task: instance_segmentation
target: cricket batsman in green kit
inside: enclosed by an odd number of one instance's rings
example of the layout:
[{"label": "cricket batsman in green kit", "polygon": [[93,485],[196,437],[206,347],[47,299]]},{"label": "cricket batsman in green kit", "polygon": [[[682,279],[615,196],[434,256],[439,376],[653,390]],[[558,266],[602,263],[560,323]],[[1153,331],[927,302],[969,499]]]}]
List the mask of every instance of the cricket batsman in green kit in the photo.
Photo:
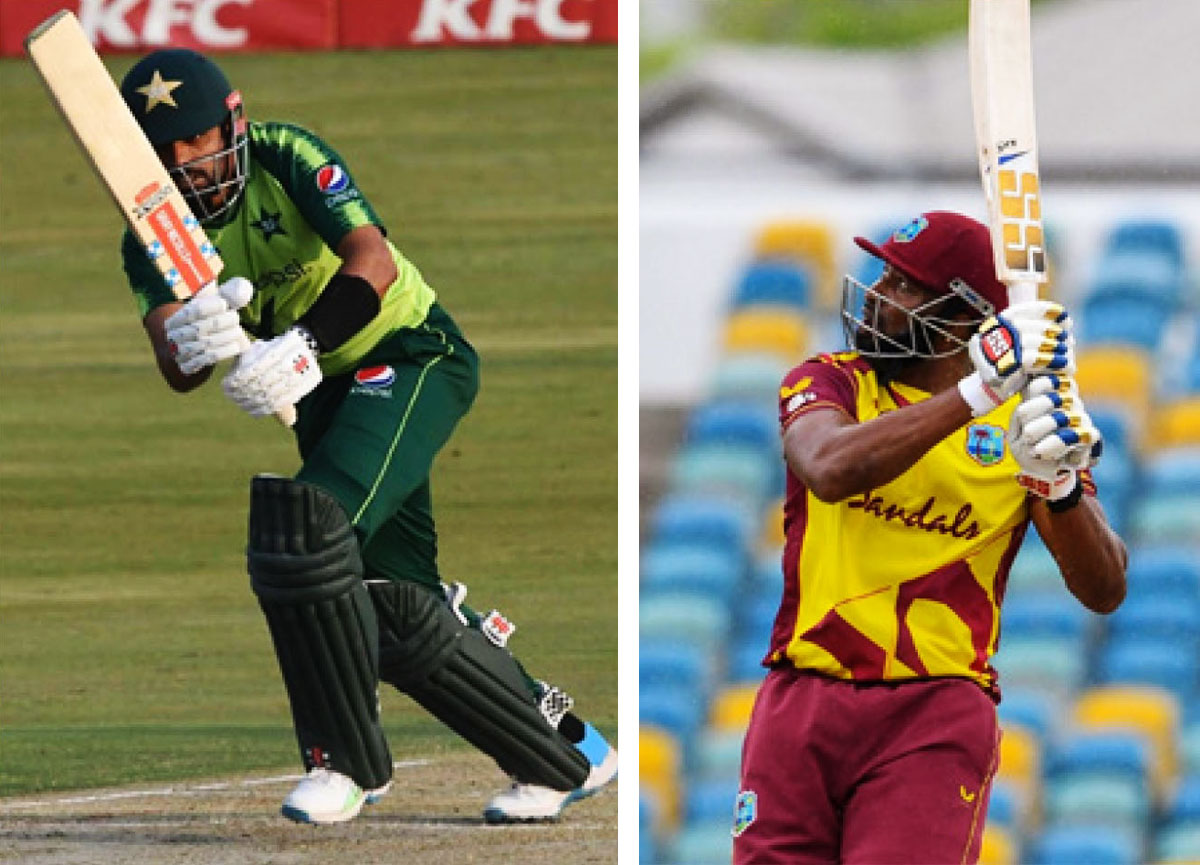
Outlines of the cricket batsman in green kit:
[{"label": "cricket batsman in green kit", "polygon": [[[505,646],[513,626],[496,611],[483,618],[463,603],[465,586],[443,583],[438,572],[429,476],[433,460],[473,401],[478,385],[477,356],[416,268],[387,239],[383,225],[337,153],[309,131],[284,123],[248,122],[239,96],[213,61],[188,49],[166,49],[145,56],[124,77],[120,91],[226,263],[219,289],[180,305],[128,231],[122,246],[124,266],[163,377],[178,392],[201,386],[221,360],[237,358],[222,382],[223,393],[252,416],[266,416],[294,403],[299,411],[294,430],[303,464],[294,479],[259,474],[251,483],[247,560],[251,586],[265,615],[288,696],[306,775],[283,802],[283,814],[296,821],[321,824],[348,821],[389,790],[394,764],[379,720],[378,682],[391,683],[497,762],[514,782],[485,808],[484,820],[500,823],[555,819],[566,805],[599,789],[616,775],[617,755],[596,729],[571,712],[573,702],[562,690],[530,677]],[[246,351],[242,327],[258,338]]]}]

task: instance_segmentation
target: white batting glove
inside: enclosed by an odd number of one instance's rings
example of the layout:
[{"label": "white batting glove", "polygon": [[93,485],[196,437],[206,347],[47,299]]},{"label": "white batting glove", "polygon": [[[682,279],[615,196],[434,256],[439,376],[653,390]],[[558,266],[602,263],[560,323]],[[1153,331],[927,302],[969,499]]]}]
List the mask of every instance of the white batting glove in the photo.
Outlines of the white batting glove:
[{"label": "white batting glove", "polygon": [[1045,373],[1072,374],[1075,368],[1074,341],[1069,317],[1061,305],[1046,301],[1033,301],[1012,306],[1002,313],[985,320],[968,344],[968,352],[976,370],[959,383],[960,392],[976,416],[986,414],[1018,393],[1033,376]]},{"label": "white batting glove", "polygon": [[1032,379],[1023,399],[1014,412],[1008,433],[1009,448],[1022,470],[1016,479],[1022,486],[1048,501],[1056,501],[1069,495],[1076,485],[1078,471],[1092,467],[1098,460],[1102,451],[1102,439],[1086,411],[1074,380],[1067,376],[1043,375]]},{"label": "white batting glove", "polygon": [[238,361],[222,382],[223,392],[238,406],[253,416],[263,416],[274,413],[294,404],[318,386],[323,376],[317,361],[316,355],[300,328],[294,327],[274,339],[256,342],[239,357]]},{"label": "white batting glove", "polygon": [[216,292],[206,292],[191,299],[165,320],[166,336],[171,352],[181,371],[189,375],[239,354],[247,345],[247,338],[241,328],[237,311],[248,304],[253,294],[253,283],[242,277],[234,277],[219,286]]}]

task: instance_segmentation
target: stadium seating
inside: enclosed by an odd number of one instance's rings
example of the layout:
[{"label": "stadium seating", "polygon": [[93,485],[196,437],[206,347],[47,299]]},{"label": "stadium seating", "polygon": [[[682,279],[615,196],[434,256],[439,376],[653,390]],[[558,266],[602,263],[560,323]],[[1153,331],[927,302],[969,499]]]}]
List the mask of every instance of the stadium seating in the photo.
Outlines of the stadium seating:
[{"label": "stadium seating", "polygon": [[834,250],[835,246],[834,232],[832,226],[820,220],[780,220],[769,223],[762,228],[754,242],[754,252],[759,257],[788,258],[797,262],[811,271],[815,278],[815,289],[812,293],[812,304],[821,310],[836,307],[836,294],[839,272]]},{"label": "stadium seating", "polygon": [[803,312],[809,307],[812,278],[808,270],[797,261],[779,257],[758,259],[750,263],[744,271],[734,293],[733,308],[753,307],[757,306],[778,307],[788,310]]},{"label": "stadium seating", "polygon": [[[1105,442],[1105,455],[1094,471],[1103,507],[1129,547],[1128,596],[1113,616],[1089,614],[1067,590],[1056,562],[1031,528],[1005,584],[999,648],[1001,752],[984,831],[980,863],[1069,865],[1200,862],[1200,326],[1189,343],[1179,325],[1196,300],[1183,291],[1199,283],[1176,223],[1139,217],[1114,224],[1089,279],[1055,286],[1053,296],[1066,298],[1079,324],[1079,386]],[[741,746],[764,669],[760,664],[783,589],[782,478],[776,410],[779,386],[787,372],[809,352],[841,348],[837,276],[847,270],[868,284],[878,276],[880,262],[853,248],[850,267],[838,268],[828,226],[821,220],[784,220],[765,226],[754,238],[753,258],[730,288],[710,385],[688,419],[660,501],[648,515],[642,557],[641,660],[643,815],[642,861],[647,865],[728,862]],[[883,240],[892,229],[857,233]]]},{"label": "stadium seating", "polygon": [[726,351],[733,352],[749,351],[772,354],[792,365],[805,356],[805,348],[808,342],[808,325],[804,317],[798,314],[774,310],[746,309],[732,314],[726,322],[724,332],[724,347]]}]

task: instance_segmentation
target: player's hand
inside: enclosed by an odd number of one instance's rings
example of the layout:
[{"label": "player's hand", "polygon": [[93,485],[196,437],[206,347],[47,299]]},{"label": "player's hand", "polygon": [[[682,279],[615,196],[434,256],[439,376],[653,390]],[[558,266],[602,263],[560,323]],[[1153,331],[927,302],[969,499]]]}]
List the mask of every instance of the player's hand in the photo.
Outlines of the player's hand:
[{"label": "player's hand", "polygon": [[1016,394],[1035,376],[1046,373],[1071,374],[1075,370],[1074,340],[1069,317],[1061,305],[1046,301],[1033,301],[1010,307],[1000,314],[986,319],[968,344],[968,353],[976,370],[959,384],[960,391],[976,416],[987,413]]},{"label": "player's hand", "polygon": [[291,328],[282,335],[270,340],[256,342],[239,357],[238,361],[222,382],[223,391],[234,403],[253,416],[263,416],[274,413],[294,404],[317,387],[323,377],[314,352],[299,328]]},{"label": "player's hand", "polygon": [[1068,495],[1076,485],[1078,471],[1089,468],[1097,462],[1102,452],[1102,439],[1086,411],[1074,380],[1069,377],[1054,375],[1041,375],[1032,379],[1022,401],[1014,411],[1008,434],[1009,447],[1021,470],[1017,478],[1019,483],[1040,497],[1053,501]]},{"label": "player's hand", "polygon": [[165,320],[166,337],[173,357],[182,372],[189,375],[239,354],[245,346],[247,339],[241,328],[237,311],[248,304],[253,294],[253,283],[242,277],[234,277],[219,286],[216,292],[210,292],[196,296]]}]

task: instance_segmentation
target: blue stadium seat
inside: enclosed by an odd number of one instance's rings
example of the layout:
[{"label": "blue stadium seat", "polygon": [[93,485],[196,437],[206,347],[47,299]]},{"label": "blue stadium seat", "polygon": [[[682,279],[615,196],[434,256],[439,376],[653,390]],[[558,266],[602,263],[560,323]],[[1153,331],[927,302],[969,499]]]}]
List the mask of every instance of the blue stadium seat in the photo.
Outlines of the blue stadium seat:
[{"label": "blue stadium seat", "polygon": [[657,807],[653,798],[640,791],[639,798],[639,865],[655,865],[657,858],[657,845],[654,828],[657,819],[656,812]]},{"label": "blue stadium seat", "polygon": [[677,453],[670,472],[669,482],[674,492],[724,496],[749,509],[757,511],[762,509],[782,482],[783,476],[782,460],[767,456],[756,447],[708,444],[683,446]]},{"label": "blue stadium seat", "polygon": [[649,593],[664,593],[697,594],[711,597],[725,603],[730,603],[739,587],[745,570],[743,558],[732,551],[693,546],[688,543],[652,544],[644,554],[641,565],[641,591]]},{"label": "blue stadium seat", "polygon": [[1157,252],[1179,272],[1185,267],[1185,246],[1182,227],[1173,220],[1153,217],[1140,217],[1138,218],[1126,218],[1114,226],[1105,242],[1105,252],[1111,254],[1133,250]]},{"label": "blue stadium seat", "polygon": [[1061,701],[1082,686],[1087,675],[1085,645],[1079,639],[1044,637],[1003,638],[993,663],[1000,676],[1001,688],[1012,686],[1034,690]]},{"label": "blue stadium seat", "polygon": [[1098,261],[1093,279],[1087,288],[1090,293],[1118,293],[1150,298],[1162,298],[1173,306],[1179,301],[1183,283],[1183,271],[1168,257],[1155,250],[1137,249],[1126,249],[1106,254]]},{"label": "blue stadium seat", "polygon": [[1200,773],[1194,773],[1183,778],[1172,796],[1166,811],[1165,817],[1167,822],[1176,824],[1193,823],[1200,827]]},{"label": "blue stadium seat", "polygon": [[1145,493],[1132,501],[1129,507],[1128,526],[1128,535],[1135,545],[1145,547],[1185,544],[1200,548],[1200,497],[1187,493],[1160,494]]},{"label": "blue stadium seat", "polygon": [[987,815],[987,823],[1001,826],[1008,830],[1017,830],[1020,819],[1020,807],[1018,794],[1011,784],[1002,778],[997,778],[993,782],[989,796]]},{"label": "blue stadium seat", "polygon": [[1200,651],[1200,600],[1193,597],[1134,592],[1129,595],[1120,607],[1106,619],[1110,639],[1136,639],[1145,634],[1176,640],[1177,651]]},{"label": "blue stadium seat", "polygon": [[793,259],[778,259],[762,258],[754,261],[745,268],[734,292],[733,307],[765,305],[786,307],[799,311],[805,311],[810,303],[812,276]]},{"label": "blue stadium seat", "polygon": [[1101,434],[1104,441],[1104,458],[1099,465],[1103,465],[1117,450],[1124,458],[1129,459],[1132,445],[1129,414],[1103,402],[1099,402],[1095,405],[1088,405],[1088,411],[1094,425]]},{"label": "blue stadium seat", "polygon": [[666,731],[678,740],[685,765],[689,765],[697,734],[703,725],[708,707],[701,695],[676,688],[658,687],[639,691],[639,720],[641,724],[654,726]]},{"label": "blue stadium seat", "polygon": [[1141,683],[1157,685],[1171,692],[1185,702],[1195,697],[1200,664],[1194,653],[1182,651],[1175,640],[1147,635],[1143,636],[1109,640],[1101,649],[1097,663],[1096,678],[1098,683]]},{"label": "blue stadium seat", "polygon": [[1043,637],[1075,640],[1082,644],[1089,637],[1094,617],[1075,599],[1061,595],[1016,595],[1006,599],[1002,609],[1001,627],[1002,643],[1010,639]]},{"label": "blue stadium seat", "polygon": [[1141,861],[1141,838],[1128,831],[1100,824],[1084,826],[1053,827],[1041,834],[1031,846],[1029,853],[1022,861],[1034,865],[1138,865]]},{"label": "blue stadium seat", "polygon": [[1002,727],[1007,724],[1016,724],[1029,730],[1044,744],[1051,738],[1055,730],[1057,705],[1046,693],[1025,688],[1014,687],[1004,689],[1002,699],[997,710]]},{"label": "blue stadium seat", "polygon": [[1182,825],[1168,824],[1163,826],[1156,838],[1154,846],[1155,862],[1181,865],[1200,862],[1200,824],[1187,823]]},{"label": "blue stadium seat", "polygon": [[729,813],[725,820],[684,826],[668,846],[668,856],[664,861],[672,865],[728,865],[732,858],[732,847],[733,841],[731,833],[733,806],[731,801]]},{"label": "blue stadium seat", "polygon": [[1200,602],[1200,560],[1194,550],[1183,546],[1141,547],[1136,546],[1131,549],[1127,578],[1131,594],[1143,594],[1166,597],[1181,597]]},{"label": "blue stadium seat", "polygon": [[1200,496],[1200,448],[1179,447],[1153,454],[1145,459],[1143,485],[1147,491],[1154,494],[1181,494]]},{"label": "blue stadium seat", "polygon": [[757,449],[772,457],[781,457],[780,437],[777,411],[772,405],[764,406],[738,402],[722,402],[708,404],[695,410],[690,417],[685,434],[685,443],[691,445],[717,444],[746,446]]},{"label": "blue stadium seat", "polygon": [[1134,345],[1151,351],[1156,351],[1173,310],[1168,299],[1123,292],[1106,291],[1093,293],[1086,299],[1083,306],[1081,328],[1082,339],[1089,345],[1108,344]]},{"label": "blue stadium seat", "polygon": [[696,594],[672,592],[654,593],[643,592],[639,600],[639,633],[642,640],[659,638],[665,641],[675,641],[692,647],[699,652],[714,652],[725,645],[732,631],[732,613],[729,606],[715,599]]},{"label": "blue stadium seat", "polygon": [[1193,717],[1190,722],[1181,730],[1179,746],[1181,771],[1193,775],[1200,775],[1200,718]]},{"label": "blue stadium seat", "polygon": [[755,594],[742,599],[735,615],[735,631],[739,636],[764,643],[772,628],[780,605],[780,598],[772,594]]},{"label": "blue stadium seat", "polygon": [[1151,811],[1150,794],[1144,779],[1091,772],[1083,772],[1078,774],[1066,773],[1046,784],[1043,796],[1043,808],[1047,825],[1061,826],[1100,823],[1111,826],[1124,827],[1138,834],[1142,834],[1149,822]]},{"label": "blue stadium seat", "polygon": [[741,567],[759,529],[758,522],[759,516],[735,501],[708,494],[673,493],[662,499],[651,520],[650,535],[653,544],[685,544],[698,547],[705,547],[736,556]]},{"label": "blue stadium seat", "polygon": [[752,564],[747,591],[750,595],[770,596],[779,599],[782,595],[783,584],[782,561],[782,550],[776,549],[759,555]]},{"label": "blue stadium seat", "polygon": [[743,351],[730,353],[721,358],[713,373],[710,389],[710,398],[714,401],[742,402],[774,411],[777,407],[781,384],[791,366],[776,354]]},{"label": "blue stadium seat", "polygon": [[701,823],[725,820],[727,832],[732,823],[734,808],[739,788],[739,777],[735,776],[711,779],[693,780],[688,786],[685,792],[685,823]]},{"label": "blue stadium seat", "polygon": [[694,651],[692,647],[677,642],[658,639],[641,640],[639,647],[639,678],[640,690],[649,690],[659,687],[671,687],[694,693],[707,700],[715,684],[715,666],[711,657]]},{"label": "blue stadium seat", "polygon": [[727,674],[728,681],[733,684],[758,682],[765,678],[766,670],[761,663],[767,651],[767,631],[755,637],[747,636],[736,640],[729,654]]},{"label": "blue stadium seat", "polygon": [[[1007,586],[1006,600],[1021,594],[1050,594],[1067,597],[1066,590],[1057,564],[1034,530],[1030,528],[1026,539],[1012,565]],[[1002,628],[1005,615],[1002,610]]]},{"label": "blue stadium seat", "polygon": [[[739,778],[742,747],[744,736],[742,730],[728,729],[720,730],[704,729],[697,738],[694,756],[694,767],[689,776],[690,780],[708,780],[735,781]],[[732,813],[732,799],[729,806],[729,813]]]},{"label": "blue stadium seat", "polygon": [[1148,776],[1150,761],[1149,746],[1144,738],[1134,733],[1118,731],[1089,731],[1073,733],[1051,749],[1046,762],[1046,777],[1050,782],[1069,775],[1078,776],[1087,775],[1128,778],[1144,784]]}]

